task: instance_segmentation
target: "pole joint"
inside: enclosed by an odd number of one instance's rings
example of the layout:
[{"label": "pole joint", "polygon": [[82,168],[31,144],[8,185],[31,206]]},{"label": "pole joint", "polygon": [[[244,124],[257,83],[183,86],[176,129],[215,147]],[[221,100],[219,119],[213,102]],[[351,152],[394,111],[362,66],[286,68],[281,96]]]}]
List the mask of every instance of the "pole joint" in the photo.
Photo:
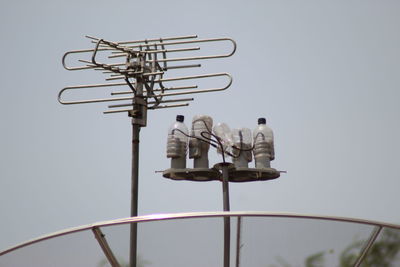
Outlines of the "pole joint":
[{"label": "pole joint", "polygon": [[132,119],[132,125],[138,125],[144,128],[147,124],[147,101],[142,97],[140,97],[136,96],[133,100],[133,109],[128,112],[128,116],[133,118]]}]

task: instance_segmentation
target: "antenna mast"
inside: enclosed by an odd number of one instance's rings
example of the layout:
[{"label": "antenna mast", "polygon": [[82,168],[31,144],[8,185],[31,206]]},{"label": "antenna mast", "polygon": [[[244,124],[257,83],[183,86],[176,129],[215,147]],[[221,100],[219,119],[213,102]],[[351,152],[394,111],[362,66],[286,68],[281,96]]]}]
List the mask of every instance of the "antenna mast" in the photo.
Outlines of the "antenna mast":
[{"label": "antenna mast", "polygon": [[[61,60],[65,69],[70,71],[83,70],[90,70],[101,71],[108,76],[105,83],[70,86],[63,88],[58,95],[58,100],[61,104],[68,105],[107,102],[120,102],[116,104],[108,105],[108,109],[103,114],[126,113],[132,118],[132,159],[131,204],[131,217],[136,217],[138,213],[139,165],[139,152],[140,128],[147,126],[147,110],[188,106],[190,101],[194,98],[170,98],[175,96],[220,91],[227,89],[232,84],[232,76],[227,73],[215,73],[185,76],[166,77],[173,70],[178,71],[184,69],[202,67],[197,63],[185,63],[196,61],[219,58],[231,57],[236,51],[236,42],[229,38],[198,39],[196,35],[164,38],[114,42],[90,36],[86,36],[95,48],[80,50],[74,50],[66,52]],[[231,44],[231,49],[227,52],[222,54],[208,55],[201,54],[192,56],[170,57],[170,54],[186,53],[200,50],[200,47],[195,45],[216,44],[214,43]],[[109,91],[110,95],[105,97],[74,100],[64,99],[65,95],[88,90],[116,88],[114,87],[129,87],[128,91]],[[172,85],[181,81],[189,81],[212,78],[224,77],[226,81],[225,85],[218,87],[200,88],[196,85]],[[137,224],[132,222],[130,237],[130,267],[136,267],[137,257]],[[76,61],[81,64],[73,66],[67,65],[68,57],[84,56]],[[121,82],[111,82],[119,79]]]}]

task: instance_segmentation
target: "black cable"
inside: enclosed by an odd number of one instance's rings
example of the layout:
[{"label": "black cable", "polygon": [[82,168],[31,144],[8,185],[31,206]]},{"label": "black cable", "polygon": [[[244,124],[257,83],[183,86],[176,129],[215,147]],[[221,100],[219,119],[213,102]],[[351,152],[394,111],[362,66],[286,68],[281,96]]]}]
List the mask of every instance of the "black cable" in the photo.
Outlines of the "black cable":
[{"label": "black cable", "polygon": [[[234,145],[230,147],[239,151],[239,153],[237,156],[233,154],[226,150],[221,138],[218,136],[212,133],[205,120],[199,119],[194,121],[192,122],[196,122],[199,121],[203,122],[207,130],[200,133],[200,134],[202,138],[184,133],[182,130],[178,129],[173,129],[172,133],[176,130],[183,134],[185,136],[189,138],[193,138],[206,143],[216,148],[221,150],[221,154],[223,159],[223,162],[226,163],[225,156],[225,154],[233,158],[239,158],[241,154],[241,152],[253,151],[254,149],[254,143],[251,148],[247,149],[243,148],[243,137],[241,134],[240,143],[240,147],[237,147]],[[256,136],[257,138],[258,134],[263,134],[259,132]],[[213,137],[214,139],[210,138]]]}]

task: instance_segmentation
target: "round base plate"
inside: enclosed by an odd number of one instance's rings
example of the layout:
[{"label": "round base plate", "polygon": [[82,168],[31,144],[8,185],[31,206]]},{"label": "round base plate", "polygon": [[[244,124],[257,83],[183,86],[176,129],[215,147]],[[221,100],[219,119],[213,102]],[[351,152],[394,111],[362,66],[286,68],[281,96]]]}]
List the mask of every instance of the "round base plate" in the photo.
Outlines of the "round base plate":
[{"label": "round base plate", "polygon": [[220,172],[214,169],[201,168],[189,169],[191,168],[181,169],[171,169],[164,170],[163,175],[166,179],[167,178],[175,180],[179,180],[200,181],[207,181],[220,180]]},{"label": "round base plate", "polygon": [[259,181],[263,181],[275,179],[279,177],[280,177],[280,172],[275,169],[271,168],[255,169],[257,168],[235,168],[237,169],[233,169],[229,170],[229,181],[232,182],[242,182]]},{"label": "round base plate", "polygon": [[[171,168],[164,171],[163,176],[170,179],[175,180],[202,181],[208,181],[221,180],[222,176],[221,171],[223,164],[216,164],[213,168],[209,169],[205,168],[197,168],[175,169]],[[233,164],[224,163],[228,166],[229,182],[242,182],[263,181],[272,180],[280,177],[280,172],[273,168],[264,168],[260,169],[254,168],[235,168]]]}]

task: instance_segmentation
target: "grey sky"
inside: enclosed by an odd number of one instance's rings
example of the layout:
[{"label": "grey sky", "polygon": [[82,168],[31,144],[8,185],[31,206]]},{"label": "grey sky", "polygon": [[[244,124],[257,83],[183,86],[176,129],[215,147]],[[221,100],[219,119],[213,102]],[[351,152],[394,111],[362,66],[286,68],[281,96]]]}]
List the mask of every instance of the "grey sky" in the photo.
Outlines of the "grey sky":
[{"label": "grey sky", "polygon": [[[126,115],[102,115],[105,105],[62,106],[56,101],[58,91],[68,85],[102,82],[101,76],[92,72],[73,73],[62,69],[61,56],[68,50],[91,47],[83,36],[87,34],[111,40],[126,40],[195,34],[202,38],[229,36],[238,42],[238,51],[232,58],[204,62],[201,70],[192,73],[229,72],[234,76],[234,84],[226,92],[198,95],[190,107],[150,112],[148,126],[141,131],[140,214],[173,212],[222,210],[221,186],[218,182],[200,183],[168,181],[153,171],[166,169],[169,163],[165,156],[166,133],[176,114],[184,114],[188,125],[195,114],[210,114],[216,122],[225,122],[233,127],[255,127],[258,117],[265,116],[275,135],[276,155],[273,167],[289,171],[276,181],[231,185],[231,209],[237,210],[281,211],[366,218],[400,224],[398,192],[400,185],[397,162],[400,145],[399,104],[400,66],[399,1],[246,1],[158,1],[1,1],[0,6],[1,61],[0,98],[0,193],[1,229],[0,250],[33,237],[72,226],[128,216],[130,199],[130,122]],[[213,164],[221,159],[211,150],[210,157]]]}]

